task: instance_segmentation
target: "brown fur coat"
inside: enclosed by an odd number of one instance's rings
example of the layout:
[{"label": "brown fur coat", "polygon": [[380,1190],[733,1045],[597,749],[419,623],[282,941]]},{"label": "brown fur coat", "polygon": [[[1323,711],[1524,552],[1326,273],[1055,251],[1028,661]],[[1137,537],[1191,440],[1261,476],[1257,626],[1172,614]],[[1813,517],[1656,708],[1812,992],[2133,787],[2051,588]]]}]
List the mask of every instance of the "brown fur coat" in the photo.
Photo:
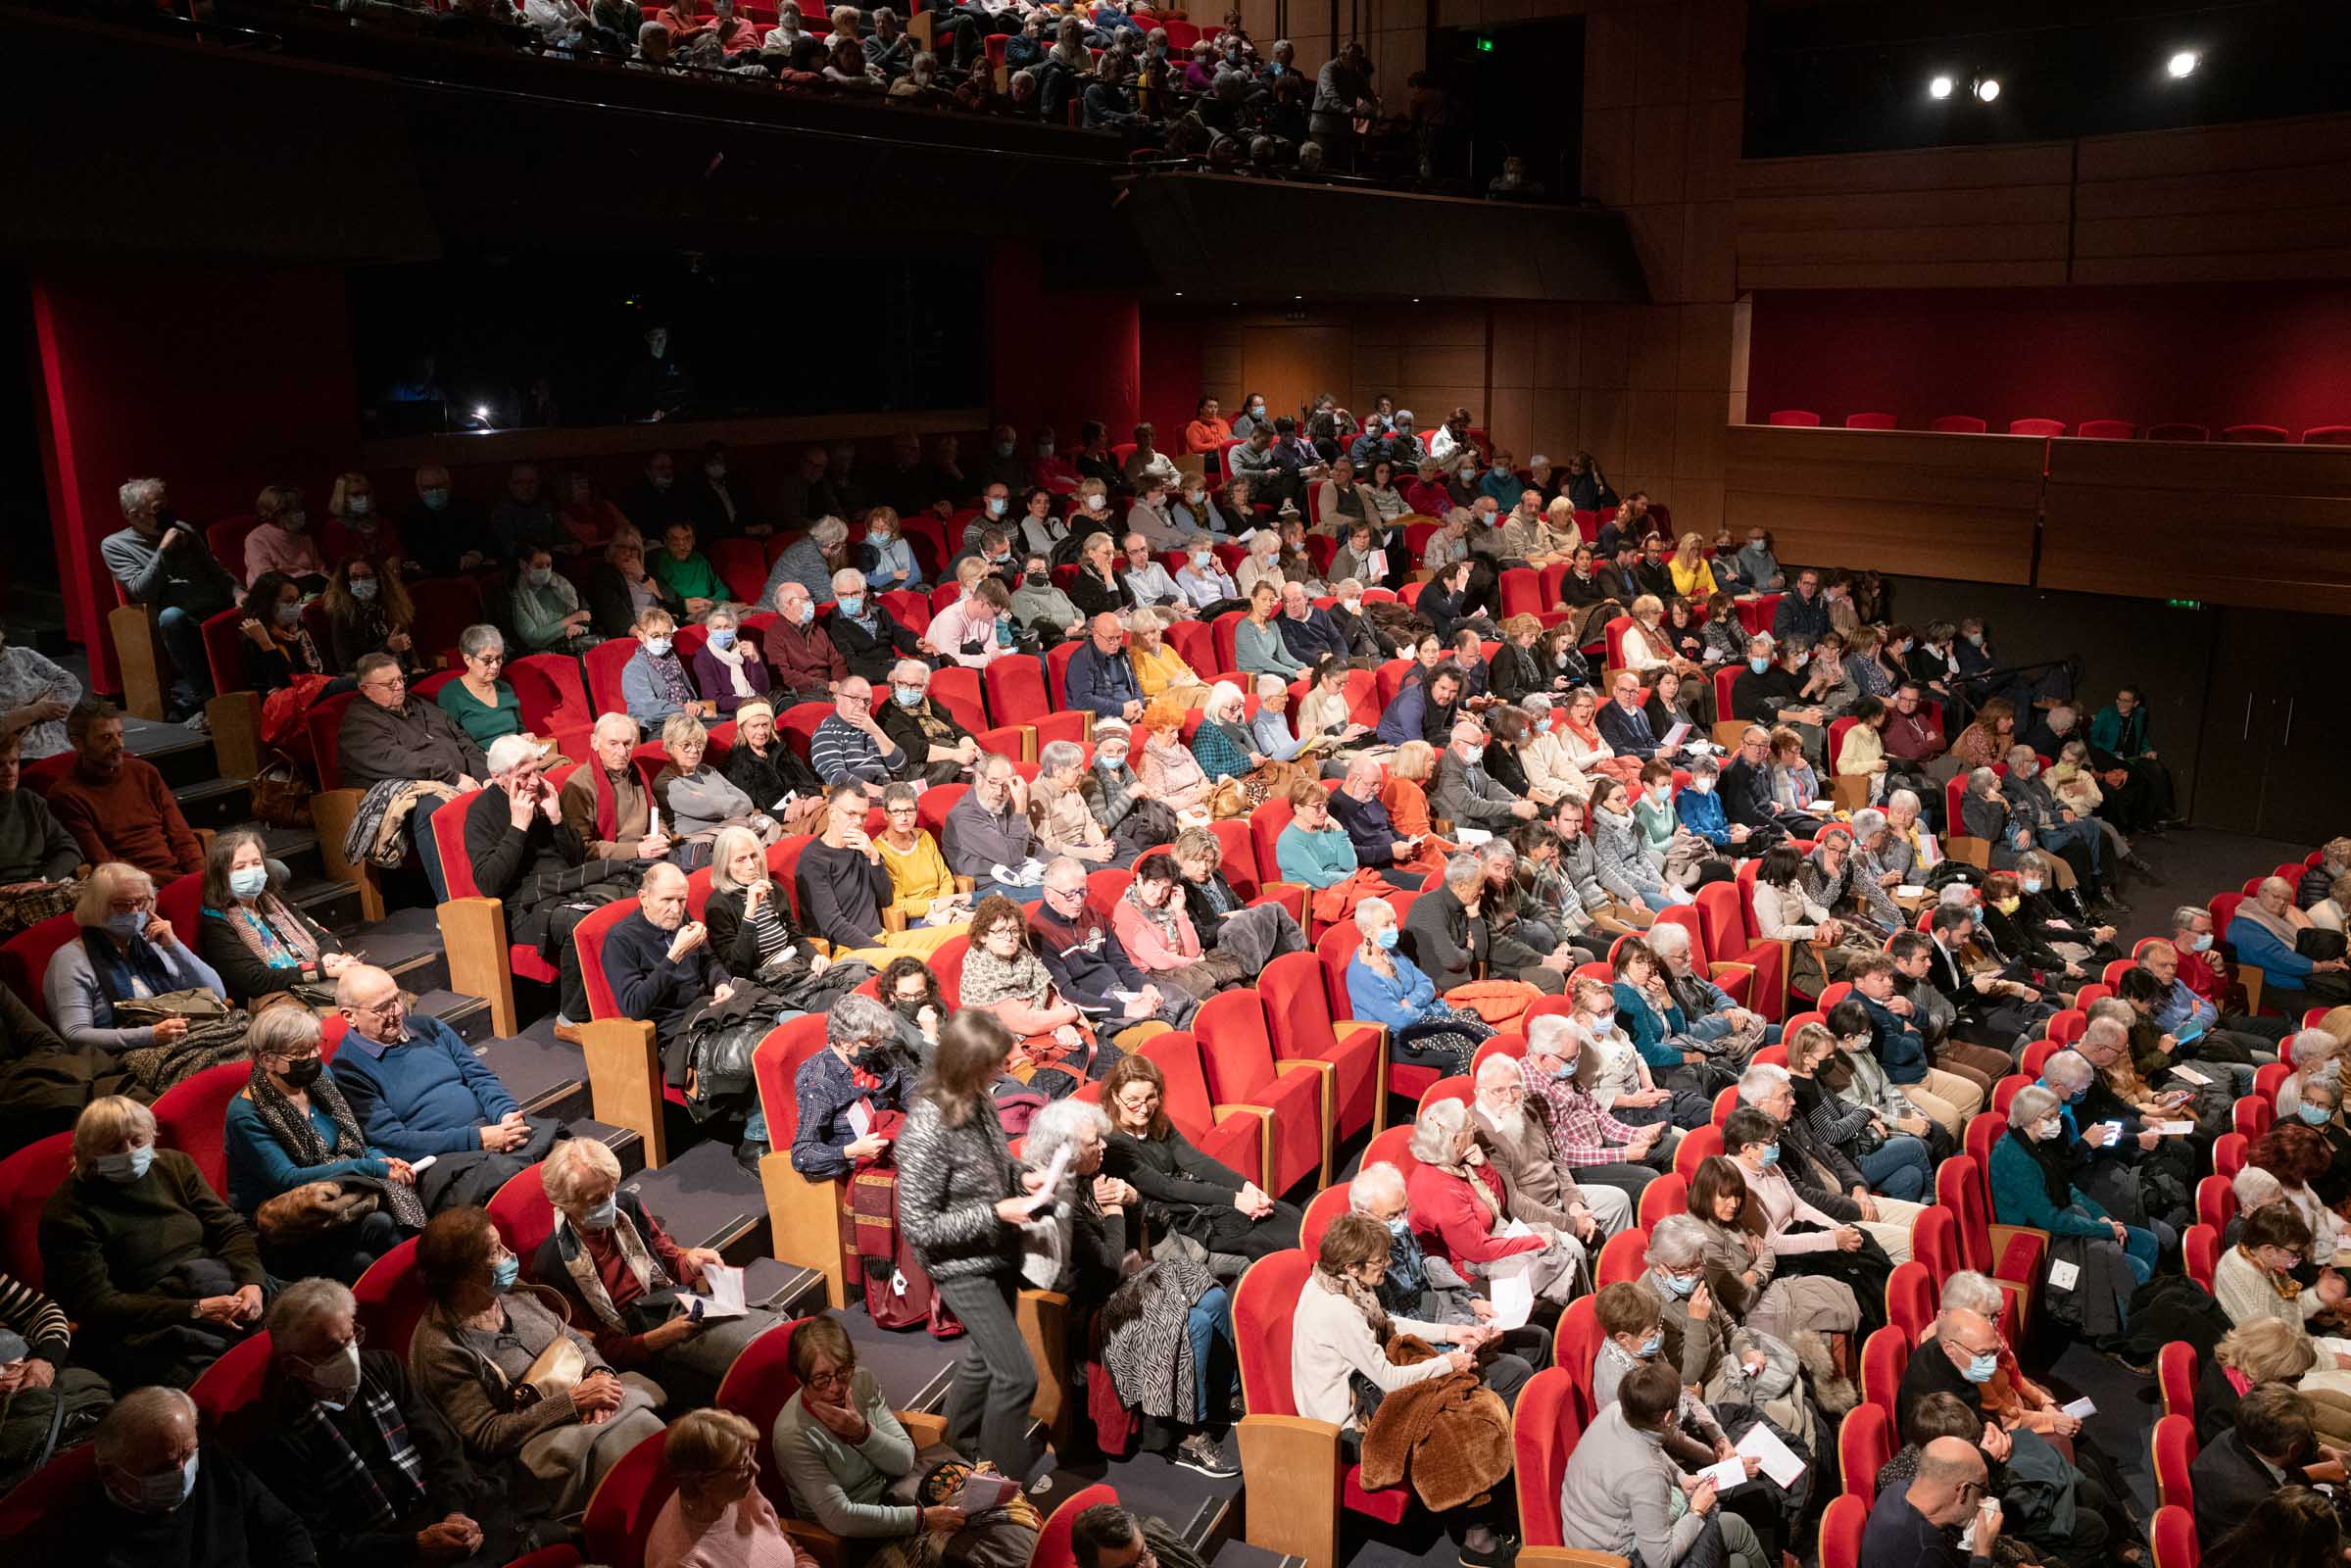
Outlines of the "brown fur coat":
[{"label": "brown fur coat", "polygon": [[[1363,1437],[1360,1463],[1365,1490],[1380,1490],[1409,1480],[1424,1506],[1442,1513],[1480,1500],[1508,1476],[1514,1464],[1509,1413],[1499,1397],[1467,1373],[1447,1373],[1384,1396]],[[1398,1336],[1388,1344],[1388,1358],[1398,1365],[1414,1364],[1437,1353],[1417,1337]]]}]

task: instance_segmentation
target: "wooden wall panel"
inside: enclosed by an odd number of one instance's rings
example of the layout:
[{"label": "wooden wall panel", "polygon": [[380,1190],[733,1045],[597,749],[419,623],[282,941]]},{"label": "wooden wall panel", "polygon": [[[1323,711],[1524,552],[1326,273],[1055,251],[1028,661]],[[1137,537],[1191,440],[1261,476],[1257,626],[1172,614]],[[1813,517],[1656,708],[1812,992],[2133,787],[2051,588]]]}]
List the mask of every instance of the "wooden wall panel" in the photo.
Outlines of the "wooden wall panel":
[{"label": "wooden wall panel", "polygon": [[2044,444],[2033,439],[1740,425],[1724,432],[1724,521],[1735,530],[1759,524],[1772,529],[1783,558],[1819,564],[1863,563],[1887,572],[2022,584],[2030,581]]},{"label": "wooden wall panel", "polygon": [[2351,449],[2297,446],[2262,447],[2197,443],[2115,443],[2061,440],[2050,443],[2040,585],[2155,598],[2191,597],[2234,605],[2341,613],[2351,602]]}]

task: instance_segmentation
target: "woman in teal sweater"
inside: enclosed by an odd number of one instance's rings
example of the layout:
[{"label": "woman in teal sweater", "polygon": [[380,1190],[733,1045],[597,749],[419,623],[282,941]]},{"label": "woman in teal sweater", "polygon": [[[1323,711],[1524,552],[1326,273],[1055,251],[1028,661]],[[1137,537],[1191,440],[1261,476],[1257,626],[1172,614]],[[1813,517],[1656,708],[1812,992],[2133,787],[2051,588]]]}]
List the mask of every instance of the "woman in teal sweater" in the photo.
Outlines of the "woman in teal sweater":
[{"label": "woman in teal sweater", "polygon": [[2119,1334],[2126,1324],[2131,1292],[2152,1276],[2165,1246],[2154,1231],[2129,1226],[2109,1215],[2100,1203],[2073,1183],[2069,1151],[2058,1096],[2036,1083],[2017,1093],[2008,1112],[2009,1130],[1991,1150],[1988,1174],[1995,1223],[2040,1229],[2051,1234],[2051,1265],[2068,1264],[2079,1273],[2070,1288],[2044,1290],[2043,1297],[2062,1320],[2096,1340]]},{"label": "woman in teal sweater", "polygon": [[1318,782],[1301,779],[1293,784],[1291,799],[1294,816],[1278,837],[1276,847],[1277,863],[1282,881],[1301,884],[1318,891],[1338,885],[1353,875],[1360,863],[1348,835],[1331,819],[1327,793]]},{"label": "woman in teal sweater", "polygon": [[247,1035],[254,1059],[247,1087],[228,1102],[224,1126],[230,1206],[249,1219],[268,1201],[308,1183],[352,1181],[377,1196],[374,1211],[313,1238],[291,1243],[261,1236],[261,1258],[272,1274],[287,1280],[319,1274],[353,1284],[372,1261],[421,1228],[426,1216],[410,1164],[364,1144],[355,1116],[323,1066],[319,1021],[306,1007],[280,1006],[264,1010]]},{"label": "woman in teal sweater", "polygon": [[1673,1040],[1687,1033],[1688,1021],[1669,988],[1662,984],[1662,971],[1646,944],[1628,935],[1617,948],[1613,965],[1615,978],[1612,988],[1618,1021],[1640,1055],[1662,1081],[1663,1073],[1705,1062],[1703,1053],[1685,1053]]}]

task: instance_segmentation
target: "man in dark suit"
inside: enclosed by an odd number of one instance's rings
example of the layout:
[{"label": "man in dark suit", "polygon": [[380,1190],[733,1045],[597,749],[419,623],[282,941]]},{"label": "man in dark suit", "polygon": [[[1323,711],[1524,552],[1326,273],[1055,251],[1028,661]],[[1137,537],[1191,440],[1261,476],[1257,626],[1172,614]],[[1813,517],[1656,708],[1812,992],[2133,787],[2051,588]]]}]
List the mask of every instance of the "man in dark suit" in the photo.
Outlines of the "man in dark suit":
[{"label": "man in dark suit", "polygon": [[2343,1464],[2321,1453],[2314,1431],[2312,1405],[2304,1396],[2283,1384],[2261,1384],[2247,1391],[2239,1404],[2234,1429],[2203,1447],[2190,1466],[2196,1527],[2201,1541],[2216,1542],[2244,1520],[2263,1498],[2285,1484],[2327,1480],[2342,1485]]},{"label": "man in dark suit", "polygon": [[851,672],[880,686],[897,661],[918,656],[918,638],[881,604],[879,596],[869,592],[863,573],[853,567],[835,573],[835,606],[822,620],[824,630]]},{"label": "man in dark suit", "polygon": [[1643,703],[1645,693],[1639,676],[1629,670],[1618,671],[1614,678],[1611,701],[1597,711],[1596,720],[1598,731],[1617,755],[1634,757],[1646,760],[1658,755],[1660,742],[1650,725]]}]

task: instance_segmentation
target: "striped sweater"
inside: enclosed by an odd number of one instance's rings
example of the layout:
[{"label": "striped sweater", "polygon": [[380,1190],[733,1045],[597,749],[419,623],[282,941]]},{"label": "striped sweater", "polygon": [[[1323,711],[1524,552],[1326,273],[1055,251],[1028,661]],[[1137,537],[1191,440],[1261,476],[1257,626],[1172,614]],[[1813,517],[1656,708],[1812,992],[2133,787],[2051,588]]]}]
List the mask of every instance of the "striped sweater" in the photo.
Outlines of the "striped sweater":
[{"label": "striped sweater", "polygon": [[0,1272],[0,1323],[22,1336],[29,1347],[29,1353],[61,1368],[66,1363],[71,1346],[71,1326],[66,1313],[54,1300],[12,1276]]}]

